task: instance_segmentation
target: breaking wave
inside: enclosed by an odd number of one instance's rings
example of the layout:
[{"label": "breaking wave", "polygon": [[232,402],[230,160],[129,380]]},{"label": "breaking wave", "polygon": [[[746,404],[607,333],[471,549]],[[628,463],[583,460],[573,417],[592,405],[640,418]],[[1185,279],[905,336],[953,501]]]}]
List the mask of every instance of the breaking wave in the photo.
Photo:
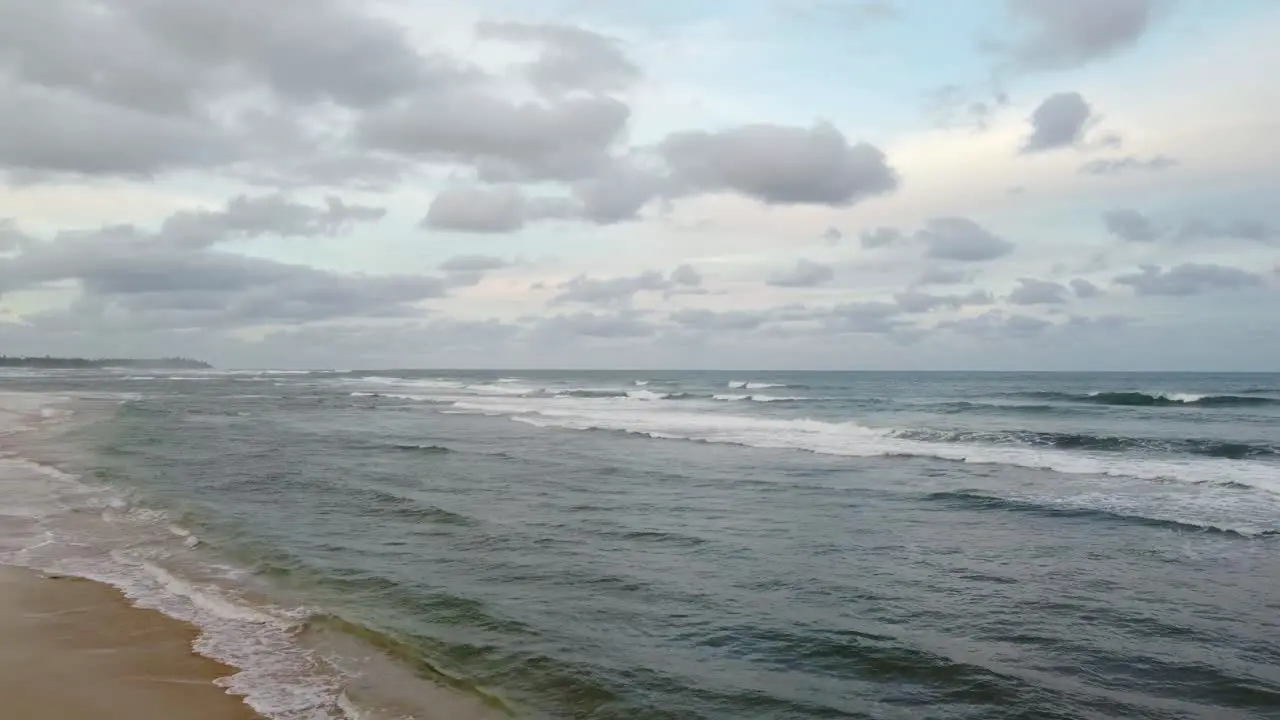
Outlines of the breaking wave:
[{"label": "breaking wave", "polygon": [[1064,402],[1087,403],[1102,405],[1146,407],[1183,406],[1208,407],[1253,407],[1273,405],[1280,406],[1280,398],[1263,397],[1244,395],[1210,395],[1174,392],[1166,393],[1148,393],[1133,391],[1129,392],[1099,392],[1084,394],[1075,394],[1055,392],[1040,392],[1018,393],[1019,396]]},{"label": "breaking wave", "polygon": [[1112,452],[1138,451],[1187,454],[1226,459],[1249,459],[1280,457],[1280,448],[1270,445],[1242,443],[1211,439],[1179,439],[1145,438],[1079,433],[1020,431],[960,431],[925,429],[907,429],[892,432],[895,437],[932,442],[1007,444],[1046,447],[1068,450],[1082,450]]},{"label": "breaking wave", "polygon": [[927,501],[943,502],[953,506],[976,510],[988,510],[1037,514],[1051,517],[1093,519],[1134,523],[1184,532],[1217,533],[1247,538],[1280,537],[1280,529],[1252,527],[1229,527],[1211,523],[1174,517],[1159,517],[1125,510],[1066,503],[1056,500],[1052,502],[1007,498],[967,490],[933,492],[925,496]]},{"label": "breaking wave", "polygon": [[1257,459],[1235,460],[1217,456],[1161,459],[1115,453],[1070,451],[1062,447],[952,439],[925,440],[901,435],[914,431],[891,428],[873,428],[850,422],[829,422],[805,419],[786,419],[639,409],[619,413],[595,406],[537,405],[491,401],[458,401],[453,406],[456,411],[504,416],[535,426],[583,430],[608,430],[648,436],[657,439],[688,440],[775,449],[792,449],[830,455],[857,457],[925,457],[969,463],[1016,466],[1074,474],[1126,477],[1155,481],[1178,481],[1196,484],[1248,486],[1280,494],[1275,463]]}]

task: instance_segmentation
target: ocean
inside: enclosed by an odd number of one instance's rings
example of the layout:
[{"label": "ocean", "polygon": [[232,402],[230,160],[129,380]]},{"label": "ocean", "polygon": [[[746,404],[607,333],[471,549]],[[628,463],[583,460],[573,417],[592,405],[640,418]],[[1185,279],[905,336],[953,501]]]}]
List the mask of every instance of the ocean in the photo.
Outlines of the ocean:
[{"label": "ocean", "polygon": [[225,683],[268,717],[290,720],[436,718],[443,687],[476,717],[665,719],[732,718],[1272,718],[1280,716],[1280,375],[1193,374],[421,371],[294,372],[6,371],[0,379],[0,562],[100,580],[120,588],[135,602],[199,625],[198,650],[241,669]]}]

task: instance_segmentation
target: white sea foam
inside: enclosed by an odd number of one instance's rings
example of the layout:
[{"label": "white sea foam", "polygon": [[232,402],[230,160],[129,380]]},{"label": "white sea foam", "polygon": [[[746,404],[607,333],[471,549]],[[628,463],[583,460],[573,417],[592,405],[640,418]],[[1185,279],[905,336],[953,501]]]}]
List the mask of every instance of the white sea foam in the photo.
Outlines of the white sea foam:
[{"label": "white sea foam", "polygon": [[434,396],[415,394],[393,393],[353,392],[349,395],[353,397],[387,398],[405,400],[416,402],[439,402],[440,398]]},{"label": "white sea foam", "polygon": [[504,384],[475,384],[463,386],[465,390],[482,395],[507,396],[521,396],[530,394],[540,392],[540,388],[513,384],[515,383],[508,383]]},{"label": "white sea foam", "polygon": [[[1146,395],[1153,398],[1160,399],[1172,402],[1187,403],[1195,403],[1205,399],[1209,395],[1197,393],[1161,391],[1131,391],[1136,394]],[[1109,395],[1116,394],[1116,391],[1093,391],[1086,394],[1090,397],[1097,397],[1103,395]]]},{"label": "white sea foam", "polygon": [[257,371],[248,371],[255,374],[266,375],[309,375],[314,373],[312,372],[322,372],[324,371],[301,370],[261,370]]},{"label": "white sea foam", "polygon": [[713,396],[714,400],[731,402],[748,401],[765,403],[774,402],[805,401],[810,398],[790,396],[773,396],[757,394],[718,394]]},{"label": "white sea foam", "polygon": [[1179,460],[1154,460],[1049,448],[930,442],[894,437],[894,429],[868,427],[849,422],[840,423],[801,419],[783,419],[689,412],[638,404],[634,408],[592,400],[577,400],[554,405],[525,401],[508,403],[478,400],[454,402],[457,410],[510,416],[531,425],[583,430],[599,429],[629,432],[664,439],[683,439],[766,448],[803,450],[823,454],[850,456],[907,456],[928,457],[979,464],[998,464],[1051,470],[1071,474],[1105,475],[1158,481],[1171,480],[1201,484],[1236,484],[1280,494],[1280,480],[1272,465],[1260,462],[1203,458]]},{"label": "white sea foam", "polygon": [[[0,561],[48,572],[85,578],[115,586],[137,606],[157,610],[201,629],[193,649],[239,670],[218,683],[242,697],[263,716],[277,720],[340,720],[347,717],[336,705],[343,680],[310,651],[295,643],[295,631],[311,611],[247,600],[228,587],[215,586],[213,579],[232,577],[225,569],[212,564],[206,574],[203,559],[190,550],[201,541],[187,529],[172,523],[167,513],[135,506],[108,486],[84,483],[76,475],[20,457],[0,456],[0,484],[6,517],[20,511],[19,523],[6,520],[0,551]],[[0,398],[0,422],[18,410],[30,417],[42,400],[29,398],[18,401]],[[100,525],[86,509],[101,509],[110,521]],[[61,398],[45,398],[42,402],[61,402]]]},{"label": "white sea foam", "polygon": [[774,388],[785,387],[785,385],[772,383],[745,381],[731,381],[726,385],[731,389],[744,389],[753,390]]},{"label": "white sea foam", "polygon": [[367,376],[356,380],[344,379],[343,382],[353,382],[365,384],[385,385],[399,387],[414,387],[438,389],[456,389],[464,387],[464,383],[440,379],[412,379],[377,376]]}]

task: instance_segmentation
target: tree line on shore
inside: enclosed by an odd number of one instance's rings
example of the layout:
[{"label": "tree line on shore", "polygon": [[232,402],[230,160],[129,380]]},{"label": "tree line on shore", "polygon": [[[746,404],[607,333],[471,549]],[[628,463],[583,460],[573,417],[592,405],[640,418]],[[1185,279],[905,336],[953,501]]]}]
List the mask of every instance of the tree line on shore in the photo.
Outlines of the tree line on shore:
[{"label": "tree line on shore", "polygon": [[52,369],[92,369],[115,368],[146,369],[210,369],[212,366],[202,361],[183,357],[147,358],[72,358],[45,356],[18,356],[0,355],[0,367],[22,367]]}]

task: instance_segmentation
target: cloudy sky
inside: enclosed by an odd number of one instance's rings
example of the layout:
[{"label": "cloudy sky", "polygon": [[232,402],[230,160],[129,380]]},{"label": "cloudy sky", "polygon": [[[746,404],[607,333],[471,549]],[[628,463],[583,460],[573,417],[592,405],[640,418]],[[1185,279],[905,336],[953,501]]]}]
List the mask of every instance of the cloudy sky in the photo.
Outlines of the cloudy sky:
[{"label": "cloudy sky", "polygon": [[0,353],[196,356],[226,367],[658,367],[863,369],[1280,369],[1280,86],[1280,4],[1267,0],[593,0],[0,0]]}]

